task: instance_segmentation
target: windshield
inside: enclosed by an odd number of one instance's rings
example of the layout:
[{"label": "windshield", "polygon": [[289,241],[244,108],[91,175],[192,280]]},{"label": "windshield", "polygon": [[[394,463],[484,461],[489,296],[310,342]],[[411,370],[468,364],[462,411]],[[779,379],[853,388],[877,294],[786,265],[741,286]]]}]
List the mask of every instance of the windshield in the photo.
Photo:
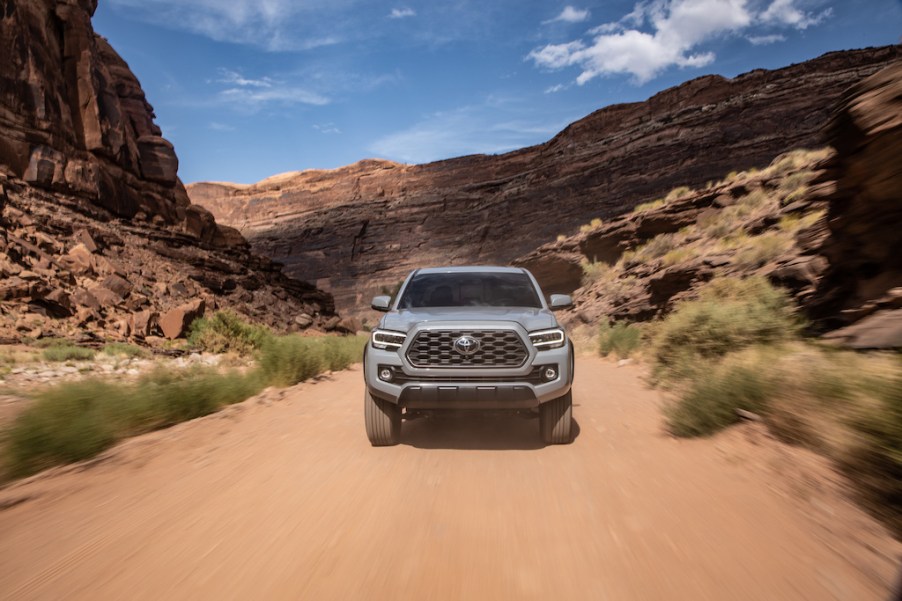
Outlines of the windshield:
[{"label": "windshield", "polygon": [[406,287],[398,305],[398,309],[443,307],[476,306],[542,308],[541,302],[530,278],[525,273],[474,273],[436,273],[415,275]]}]

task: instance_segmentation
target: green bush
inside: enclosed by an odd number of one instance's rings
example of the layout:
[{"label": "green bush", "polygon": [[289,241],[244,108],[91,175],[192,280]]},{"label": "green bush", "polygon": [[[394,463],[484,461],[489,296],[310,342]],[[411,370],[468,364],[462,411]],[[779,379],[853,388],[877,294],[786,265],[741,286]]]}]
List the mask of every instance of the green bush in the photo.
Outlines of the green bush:
[{"label": "green bush", "polygon": [[766,349],[755,348],[748,352],[731,355],[721,363],[706,361],[696,366],[696,376],[682,392],[677,401],[664,410],[670,430],[677,436],[702,436],[711,434],[739,420],[736,408],[760,414],[780,383],[779,377],[768,368],[768,361],[774,354]]},{"label": "green bush", "polygon": [[690,376],[695,365],[704,360],[718,359],[730,352],[758,344],[773,344],[793,338],[799,330],[800,324],[794,313],[792,302],[786,293],[772,286],[762,277],[755,276],[744,279],[728,277],[714,279],[699,290],[697,299],[679,303],[673,312],[659,324],[656,330],[653,353],[655,376],[662,379],[679,379]]},{"label": "green bush", "polygon": [[665,204],[673,201],[687,195],[693,191],[689,187],[685,186],[681,186],[671,190],[664,198],[664,202]]},{"label": "green bush", "polygon": [[136,345],[125,343],[120,343],[109,343],[104,346],[103,351],[105,354],[113,356],[124,356],[130,358],[142,358],[147,357],[151,354],[145,349]]},{"label": "green bush", "polygon": [[850,422],[860,436],[841,462],[850,478],[857,483],[866,506],[889,525],[897,537],[902,538],[902,369],[896,377],[886,382],[878,396],[879,403],[862,413]]},{"label": "green bush", "polygon": [[57,344],[45,348],[42,353],[43,358],[47,361],[52,362],[62,362],[71,360],[78,361],[86,361],[94,358],[96,351],[92,349],[66,344]]},{"label": "green bush", "polygon": [[137,383],[127,384],[89,380],[57,386],[39,394],[35,402],[16,419],[10,430],[7,447],[10,475],[18,477],[30,474],[54,465],[83,460],[95,455],[124,437],[149,431],[208,414],[225,405],[241,401],[262,389],[262,381],[257,374],[221,373],[210,370],[197,369],[178,372],[159,371],[143,377]]},{"label": "green bush", "polygon": [[274,335],[267,327],[250,323],[236,313],[226,310],[216,312],[211,316],[198,319],[192,322],[187,340],[191,346],[200,350],[215,353],[233,352],[241,354],[249,354],[261,348]]},{"label": "green bush", "polygon": [[297,335],[290,335],[271,338],[263,347],[260,359],[260,366],[266,380],[275,385],[290,386],[308,379],[326,370],[336,371],[347,367],[352,363],[360,360],[366,338],[354,336],[340,337],[305,337]]},{"label": "green bush", "polygon": [[788,234],[772,232],[749,238],[746,245],[738,251],[733,260],[734,264],[744,269],[756,269],[762,266],[786,253],[793,243],[792,239]]},{"label": "green bush", "polygon": [[642,338],[642,332],[637,326],[623,322],[617,322],[613,324],[606,322],[599,327],[599,355],[606,356],[612,354],[619,358],[627,358],[640,348]]},{"label": "green bush", "polygon": [[581,280],[582,286],[587,286],[604,279],[607,275],[611,273],[612,267],[610,264],[602,261],[585,261],[580,264],[583,272]]},{"label": "green bush", "polygon": [[647,212],[662,207],[666,204],[664,199],[662,198],[636,205],[633,210],[633,214],[637,214]]},{"label": "green bush", "polygon": [[38,394],[35,402],[16,419],[10,429],[5,450],[8,475],[21,477],[54,465],[82,460],[95,455],[125,437],[164,427],[211,413],[226,405],[242,401],[259,392],[266,385],[292,385],[327,370],[340,370],[359,360],[367,337],[350,336],[336,337],[269,336],[264,343],[259,369],[249,373],[220,373],[214,369],[158,370],[142,377],[135,383],[108,382],[97,379],[59,385]]}]

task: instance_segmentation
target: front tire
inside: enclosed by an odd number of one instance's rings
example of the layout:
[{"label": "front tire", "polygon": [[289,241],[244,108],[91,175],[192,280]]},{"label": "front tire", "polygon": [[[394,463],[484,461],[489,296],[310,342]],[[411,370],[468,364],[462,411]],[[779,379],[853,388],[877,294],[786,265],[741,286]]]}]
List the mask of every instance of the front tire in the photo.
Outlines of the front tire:
[{"label": "front tire", "polygon": [[401,421],[402,423],[401,408],[397,405],[387,401],[373,397],[367,389],[365,395],[365,420],[367,436],[373,446],[388,446],[397,445],[400,441]]},{"label": "front tire", "polygon": [[540,405],[540,428],[543,440],[547,444],[567,444],[571,442],[572,417],[572,391],[569,391],[563,396]]}]

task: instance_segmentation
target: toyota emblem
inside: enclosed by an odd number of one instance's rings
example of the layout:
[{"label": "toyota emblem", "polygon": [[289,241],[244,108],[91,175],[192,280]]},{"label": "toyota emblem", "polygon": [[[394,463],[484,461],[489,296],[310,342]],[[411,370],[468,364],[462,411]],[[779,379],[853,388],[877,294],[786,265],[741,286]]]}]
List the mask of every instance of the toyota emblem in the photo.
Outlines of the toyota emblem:
[{"label": "toyota emblem", "polygon": [[464,335],[454,341],[453,346],[456,351],[461,354],[467,356],[471,355],[478,351],[480,344],[479,340],[471,336]]}]

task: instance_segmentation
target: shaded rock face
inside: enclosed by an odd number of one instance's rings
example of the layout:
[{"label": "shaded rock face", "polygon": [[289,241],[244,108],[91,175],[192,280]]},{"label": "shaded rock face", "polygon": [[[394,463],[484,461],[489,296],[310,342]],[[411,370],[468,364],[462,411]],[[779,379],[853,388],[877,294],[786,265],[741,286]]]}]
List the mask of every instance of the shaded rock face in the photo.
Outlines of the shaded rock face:
[{"label": "shaded rock face", "polygon": [[827,223],[830,232],[822,251],[830,265],[819,287],[811,314],[828,326],[844,328],[831,335],[856,347],[902,347],[902,199],[902,63],[897,63],[855,85],[845,96],[828,129],[829,142],[838,150],[826,177],[836,180],[835,194],[831,197]]},{"label": "shaded rock face", "polygon": [[[183,335],[188,320],[207,310],[226,307],[282,330],[338,328],[331,296],[306,283],[288,279],[272,261],[251,254],[247,243],[236,229],[218,225],[208,210],[192,205],[177,175],[178,160],[171,144],[163,138],[139,83],[124,61],[90,26],[97,0],[0,0],[0,259],[0,341],[51,335],[95,341],[110,339],[151,340],[165,323],[167,334]],[[182,312],[181,324],[173,311],[191,302],[198,305]]]},{"label": "shaded rock face", "polygon": [[4,59],[0,63],[0,170],[40,188],[80,196],[120,217],[137,220],[154,218],[175,226],[206,243],[216,244],[224,241],[211,215],[195,206],[193,219],[187,213],[190,202],[177,174],[178,160],[171,144],[162,137],[153,112],[135,76],[106,40],[92,32],[91,19],[97,0],[3,0],[0,15],[0,48],[4,48]]},{"label": "shaded rock face", "polygon": [[187,186],[193,200],[211,210],[218,220],[240,229],[255,250],[284,263],[290,275],[315,282],[334,293],[339,310],[366,315],[370,297],[396,285],[412,268],[436,264],[506,263],[598,216],[606,220],[682,185],[698,187],[733,170],[765,165],[776,155],[792,147],[818,146],[832,107],[846,88],[902,56],[899,46],[827,54],[817,59],[775,71],[756,70],[731,80],[709,75],[665,91],[644,102],[607,107],[575,123],[547,143],[498,156],[475,155],[418,166],[400,165],[384,161],[366,161],[334,171],[314,171],[286,174],[251,185],[204,183]]},{"label": "shaded rock face", "polygon": [[824,173],[820,164],[830,151],[791,153],[761,172],[744,172],[700,190],[690,190],[660,206],[637,211],[588,228],[575,235],[542,246],[511,263],[531,269],[546,293],[572,294],[575,306],[559,316],[564,323],[594,325],[608,320],[637,322],[664,316],[681,300],[693,297],[697,288],[714,277],[761,275],[788,289],[802,306],[810,302],[827,263],[818,253],[826,235],[825,212],[833,185],[812,182]]}]

